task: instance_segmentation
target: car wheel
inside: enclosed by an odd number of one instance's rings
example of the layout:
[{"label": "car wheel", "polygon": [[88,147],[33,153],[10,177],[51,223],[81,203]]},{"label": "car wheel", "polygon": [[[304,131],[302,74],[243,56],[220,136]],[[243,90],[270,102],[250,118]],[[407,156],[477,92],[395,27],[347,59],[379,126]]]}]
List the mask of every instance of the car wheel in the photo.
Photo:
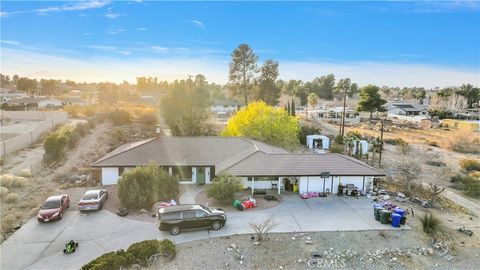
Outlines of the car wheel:
[{"label": "car wheel", "polygon": [[170,229],[170,234],[173,235],[178,235],[180,232],[180,228],[177,226],[172,226]]},{"label": "car wheel", "polygon": [[214,221],[212,224],[212,229],[215,230],[219,230],[222,226],[220,222],[218,221]]},{"label": "car wheel", "polygon": [[99,210],[103,209],[104,204],[103,201],[100,205]]}]

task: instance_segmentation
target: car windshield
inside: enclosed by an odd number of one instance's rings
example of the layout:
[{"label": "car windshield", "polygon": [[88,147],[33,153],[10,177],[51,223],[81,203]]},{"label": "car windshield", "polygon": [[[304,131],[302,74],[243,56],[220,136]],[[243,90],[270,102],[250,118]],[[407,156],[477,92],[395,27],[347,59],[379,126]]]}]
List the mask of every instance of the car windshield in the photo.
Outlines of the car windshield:
[{"label": "car windshield", "polygon": [[81,199],[84,200],[94,200],[98,199],[98,194],[94,193],[88,193],[90,194],[85,194],[83,198]]},{"label": "car windshield", "polygon": [[60,200],[49,200],[51,201],[46,201],[42,207],[40,208],[43,209],[55,209],[60,207]]},{"label": "car windshield", "polygon": [[206,210],[210,215],[212,213],[211,209],[202,205],[201,205],[204,210]]}]

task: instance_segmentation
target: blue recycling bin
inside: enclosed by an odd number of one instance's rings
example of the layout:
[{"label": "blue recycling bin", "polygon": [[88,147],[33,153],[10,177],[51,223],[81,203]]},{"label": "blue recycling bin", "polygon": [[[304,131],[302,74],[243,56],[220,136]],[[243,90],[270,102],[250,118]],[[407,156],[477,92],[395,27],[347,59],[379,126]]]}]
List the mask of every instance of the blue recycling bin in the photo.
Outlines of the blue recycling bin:
[{"label": "blue recycling bin", "polygon": [[391,216],[391,225],[394,227],[400,227],[400,222],[402,217],[401,215],[397,213],[393,213]]},{"label": "blue recycling bin", "polygon": [[399,207],[395,207],[393,212],[401,215],[402,218],[405,214],[405,210]]}]

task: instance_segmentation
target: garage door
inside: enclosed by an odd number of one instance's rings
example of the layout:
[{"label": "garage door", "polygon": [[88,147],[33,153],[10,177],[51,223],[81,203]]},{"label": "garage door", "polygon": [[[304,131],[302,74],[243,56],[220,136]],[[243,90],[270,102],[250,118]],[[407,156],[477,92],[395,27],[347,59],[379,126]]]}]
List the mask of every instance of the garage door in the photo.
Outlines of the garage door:
[{"label": "garage door", "polygon": [[102,168],[102,185],[116,185],[119,177],[118,167],[109,167],[107,168]]},{"label": "garage door", "polygon": [[[320,177],[302,177],[300,178],[299,191],[300,193],[311,192],[326,192],[326,188],[327,189],[331,190],[331,178],[328,178],[324,179]],[[324,186],[325,183],[325,188]]]}]

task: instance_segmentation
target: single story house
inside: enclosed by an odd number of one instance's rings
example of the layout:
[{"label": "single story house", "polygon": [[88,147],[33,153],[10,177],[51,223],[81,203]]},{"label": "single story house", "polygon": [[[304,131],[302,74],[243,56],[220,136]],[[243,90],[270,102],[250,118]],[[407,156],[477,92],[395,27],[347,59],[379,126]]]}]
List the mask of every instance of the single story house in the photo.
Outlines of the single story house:
[{"label": "single story house", "polygon": [[66,105],[74,105],[85,106],[89,104],[89,102],[88,101],[83,99],[79,97],[66,97],[62,99],[63,104]]},{"label": "single story house", "polygon": [[101,180],[103,185],[112,185],[116,184],[122,173],[132,168],[153,162],[170,173],[179,176],[180,183],[191,184],[209,184],[215,176],[224,173],[240,177],[245,188],[258,189],[278,189],[279,194],[281,189],[297,184],[300,193],[311,191],[337,193],[338,185],[354,184],[362,194],[368,192],[373,186],[373,177],[384,177],[383,173],[364,163],[350,157],[338,154],[294,154],[288,152],[284,149],[249,139],[233,137],[162,137],[124,144],[95,162],[91,166],[101,169]]},{"label": "single story house", "polygon": [[46,98],[33,97],[29,98],[23,98],[8,100],[6,103],[9,105],[13,105],[29,107],[44,108],[58,108],[63,106],[63,102],[61,100],[50,98]]},{"label": "single story house", "polygon": [[410,116],[414,116],[418,115],[423,116],[428,116],[428,111],[425,107],[418,105],[407,103],[401,103],[395,102],[393,103],[389,103],[387,106],[387,113],[390,115]]},{"label": "single story house", "polygon": [[230,114],[234,112],[238,111],[243,104],[239,102],[231,100],[224,100],[222,101],[215,101],[213,105],[211,107],[211,112],[218,115],[225,114]]}]

